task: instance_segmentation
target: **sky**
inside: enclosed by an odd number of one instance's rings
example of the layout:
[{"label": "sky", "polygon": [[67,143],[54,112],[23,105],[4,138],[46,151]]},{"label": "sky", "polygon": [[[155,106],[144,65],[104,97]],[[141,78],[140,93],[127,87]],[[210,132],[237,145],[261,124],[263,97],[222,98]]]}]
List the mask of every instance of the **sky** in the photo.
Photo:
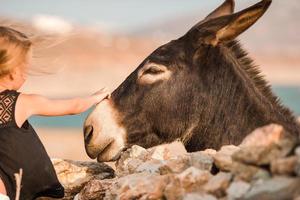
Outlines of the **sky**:
[{"label": "sky", "polygon": [[106,28],[118,28],[121,30],[129,30],[148,23],[152,23],[161,19],[170,18],[174,16],[183,15],[199,11],[199,12],[222,2],[222,0],[207,1],[201,0],[190,0],[186,1],[180,0],[150,0],[152,1],[144,0],[112,0],[108,1],[100,0],[21,0],[1,0],[0,12],[0,16],[18,18],[16,19],[30,20],[33,16],[42,14],[59,16],[73,23],[77,23],[87,25],[93,25],[97,24],[107,26]]}]

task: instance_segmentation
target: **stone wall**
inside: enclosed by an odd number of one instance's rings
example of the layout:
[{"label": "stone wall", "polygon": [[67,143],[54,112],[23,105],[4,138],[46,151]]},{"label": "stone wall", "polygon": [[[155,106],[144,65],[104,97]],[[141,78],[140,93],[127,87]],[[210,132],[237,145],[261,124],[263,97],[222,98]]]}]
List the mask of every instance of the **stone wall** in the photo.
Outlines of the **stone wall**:
[{"label": "stone wall", "polygon": [[148,149],[137,146],[133,146],[124,153],[116,164],[115,172],[105,164],[99,163],[80,163],[72,161],[52,160],[57,171],[60,180],[66,188],[66,199],[72,199],[76,193],[76,200],[117,199],[154,199],[187,200],[244,199],[248,200],[263,199],[300,199],[300,147],[288,135],[281,126],[273,124],[256,130],[252,133],[238,146],[224,146],[218,151],[212,149],[191,153],[179,153],[171,149],[170,145],[165,145]]}]

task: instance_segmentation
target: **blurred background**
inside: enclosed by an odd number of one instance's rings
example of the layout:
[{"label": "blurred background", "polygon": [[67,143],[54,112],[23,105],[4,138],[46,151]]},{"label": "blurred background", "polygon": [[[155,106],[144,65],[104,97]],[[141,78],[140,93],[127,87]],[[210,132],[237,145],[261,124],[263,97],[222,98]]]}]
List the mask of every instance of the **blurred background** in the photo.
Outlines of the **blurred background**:
[{"label": "blurred background", "polygon": [[[52,98],[65,98],[92,94],[103,87],[107,87],[112,91],[142,62],[144,58],[161,45],[184,34],[195,24],[201,20],[211,11],[221,4],[224,0],[213,0],[209,1],[197,0],[184,1],[180,0],[154,0],[150,1],[142,0],[111,1],[95,0],[1,0],[0,13],[0,19],[20,24],[33,32],[46,38],[50,36],[54,45],[45,44],[43,48],[37,48],[33,66],[51,73],[31,75],[22,89],[23,92],[42,94]],[[272,6],[261,20],[239,38],[250,55],[260,67],[264,76],[269,80],[275,93],[279,96],[283,103],[291,109],[296,115],[300,116],[300,4],[299,0],[274,0]],[[82,127],[84,119],[89,112],[77,116],[55,117],[46,118],[34,117],[30,119],[46,147],[51,157],[56,157],[80,160],[89,160],[84,151]],[[238,11],[257,2],[253,0],[236,0]]]}]

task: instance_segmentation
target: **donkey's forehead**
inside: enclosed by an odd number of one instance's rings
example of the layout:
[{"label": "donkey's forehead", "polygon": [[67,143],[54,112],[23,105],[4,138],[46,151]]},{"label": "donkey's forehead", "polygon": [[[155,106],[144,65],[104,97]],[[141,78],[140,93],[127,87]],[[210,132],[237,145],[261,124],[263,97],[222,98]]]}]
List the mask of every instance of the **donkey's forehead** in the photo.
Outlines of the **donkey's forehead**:
[{"label": "donkey's forehead", "polygon": [[185,53],[184,46],[182,42],[182,41],[177,40],[173,40],[168,43],[156,49],[148,58],[148,60],[155,62],[164,63],[168,63],[173,60],[177,58],[179,56],[184,54]]}]

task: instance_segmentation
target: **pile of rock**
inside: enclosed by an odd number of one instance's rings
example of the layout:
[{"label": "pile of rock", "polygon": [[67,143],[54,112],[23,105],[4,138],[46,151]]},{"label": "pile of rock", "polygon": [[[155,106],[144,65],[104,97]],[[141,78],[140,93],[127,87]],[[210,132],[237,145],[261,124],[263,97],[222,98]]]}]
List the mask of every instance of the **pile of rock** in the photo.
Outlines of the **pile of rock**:
[{"label": "pile of rock", "polygon": [[[71,194],[79,193],[75,198],[80,200],[107,199],[175,199],[194,200],[235,199],[293,199],[300,198],[300,149],[288,135],[282,127],[278,125],[271,125],[256,130],[246,138],[240,146],[224,146],[218,151],[210,149],[193,153],[187,153],[179,154],[170,150],[170,146],[166,145],[153,148],[147,150],[138,146],[134,146],[126,151],[116,164],[116,173],[114,178],[106,179],[113,176],[111,169],[106,167],[106,173],[110,175],[97,177],[96,173],[103,174],[103,172],[97,172],[91,175],[88,181],[85,180],[81,187],[75,187],[77,192],[67,192]],[[69,188],[67,182],[65,187]],[[99,166],[104,164],[94,164]]]}]

